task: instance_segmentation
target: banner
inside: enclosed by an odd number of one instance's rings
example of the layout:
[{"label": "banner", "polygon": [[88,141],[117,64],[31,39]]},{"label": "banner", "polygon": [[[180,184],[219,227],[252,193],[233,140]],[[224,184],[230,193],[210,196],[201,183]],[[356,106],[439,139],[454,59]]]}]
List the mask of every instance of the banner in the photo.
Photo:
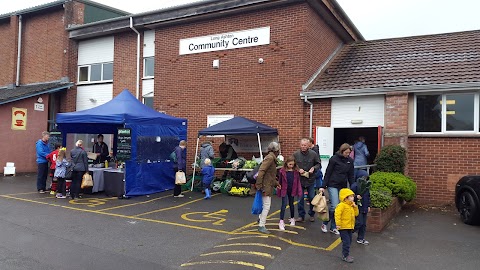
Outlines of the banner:
[{"label": "banner", "polygon": [[12,130],[26,130],[27,120],[27,109],[23,108],[18,108],[12,107],[12,124],[11,126]]}]

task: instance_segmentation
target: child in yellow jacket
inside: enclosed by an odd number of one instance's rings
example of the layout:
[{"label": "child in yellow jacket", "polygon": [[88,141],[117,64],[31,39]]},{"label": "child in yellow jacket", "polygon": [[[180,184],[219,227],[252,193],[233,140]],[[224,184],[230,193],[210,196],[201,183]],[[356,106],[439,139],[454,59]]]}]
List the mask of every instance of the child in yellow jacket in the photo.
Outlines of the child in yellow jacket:
[{"label": "child in yellow jacket", "polygon": [[352,236],[353,230],[355,226],[355,217],[359,215],[359,211],[358,206],[354,203],[355,195],[353,191],[347,188],[342,188],[339,193],[339,198],[340,202],[337,206],[335,210],[335,220],[337,227],[339,231],[342,242],[342,260],[351,263],[353,262],[353,257],[349,255],[349,251],[352,240]]}]

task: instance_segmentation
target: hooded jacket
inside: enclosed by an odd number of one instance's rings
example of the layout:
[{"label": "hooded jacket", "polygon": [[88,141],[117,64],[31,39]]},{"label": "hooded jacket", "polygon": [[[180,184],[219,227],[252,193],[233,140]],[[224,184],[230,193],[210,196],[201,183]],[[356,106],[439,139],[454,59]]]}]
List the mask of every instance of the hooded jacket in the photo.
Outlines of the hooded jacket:
[{"label": "hooded jacket", "polygon": [[351,195],[355,195],[353,191],[347,188],[345,188],[340,190],[339,194],[339,198],[340,202],[337,206],[335,210],[334,216],[335,218],[335,222],[337,226],[341,230],[353,230],[355,226],[355,217],[359,215],[359,210],[357,206],[346,198]]},{"label": "hooded jacket", "polygon": [[358,195],[362,196],[361,203],[363,205],[359,206],[359,212],[362,213],[368,213],[368,207],[372,206],[371,205],[370,194],[369,190],[365,191],[365,193],[364,194],[360,194],[359,191],[359,187],[358,182],[356,182],[352,185],[351,186],[351,190],[357,195]]},{"label": "hooded jacket", "polygon": [[360,141],[359,141],[354,144],[354,166],[363,166],[367,165],[367,157],[370,155],[367,147],[365,143]]},{"label": "hooded jacket", "polygon": [[36,154],[37,158],[36,161],[38,164],[47,163],[48,161],[46,157],[50,153],[50,149],[48,145],[48,142],[44,142],[43,140],[39,139],[36,143]]},{"label": "hooded jacket", "polygon": [[206,184],[206,187],[209,187],[214,178],[215,168],[211,165],[206,165],[202,168],[201,172],[203,176],[202,181],[205,186]]},{"label": "hooded jacket", "polygon": [[328,187],[333,187],[339,189],[347,187],[347,182],[353,185],[354,179],[354,169],[353,160],[349,157],[345,157],[341,154],[337,153],[330,158],[324,177],[323,188]]},{"label": "hooded jacket", "polygon": [[200,150],[200,157],[201,161],[200,166],[202,167],[204,166],[204,162],[206,158],[213,159],[214,157],[214,151],[211,143],[210,142],[206,142],[202,144]]},{"label": "hooded jacket", "polygon": [[[282,197],[282,198],[287,196],[287,190],[288,186],[286,172],[285,168],[281,168],[279,171],[279,184],[281,185],[281,189],[277,189],[277,196]],[[300,181],[300,176],[299,172],[296,170],[292,172],[294,172],[294,178],[291,196],[296,197],[304,196],[303,195],[303,190]]]}]

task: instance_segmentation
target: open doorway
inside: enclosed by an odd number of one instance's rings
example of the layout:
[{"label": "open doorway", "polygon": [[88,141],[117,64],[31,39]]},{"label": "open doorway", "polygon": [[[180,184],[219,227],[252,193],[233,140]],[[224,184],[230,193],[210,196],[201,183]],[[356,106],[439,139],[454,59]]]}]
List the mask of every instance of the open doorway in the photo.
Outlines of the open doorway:
[{"label": "open doorway", "polygon": [[367,145],[370,155],[368,158],[368,164],[373,164],[374,161],[379,149],[378,148],[379,143],[378,140],[378,127],[374,127],[370,128],[334,128],[334,138],[333,143],[334,147],[334,151],[337,151],[341,145],[341,144],[346,143],[353,145],[358,139],[361,136],[365,137],[365,144]]}]

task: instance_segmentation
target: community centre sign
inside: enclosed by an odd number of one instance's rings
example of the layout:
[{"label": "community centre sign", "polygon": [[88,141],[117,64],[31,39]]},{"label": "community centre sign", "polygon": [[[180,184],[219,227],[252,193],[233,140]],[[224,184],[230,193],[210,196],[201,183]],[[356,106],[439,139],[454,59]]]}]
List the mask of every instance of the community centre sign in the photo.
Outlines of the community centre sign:
[{"label": "community centre sign", "polygon": [[179,54],[183,55],[207,52],[240,48],[271,44],[270,43],[270,27],[259,28],[220,34],[185,39],[181,39],[179,43]]}]

